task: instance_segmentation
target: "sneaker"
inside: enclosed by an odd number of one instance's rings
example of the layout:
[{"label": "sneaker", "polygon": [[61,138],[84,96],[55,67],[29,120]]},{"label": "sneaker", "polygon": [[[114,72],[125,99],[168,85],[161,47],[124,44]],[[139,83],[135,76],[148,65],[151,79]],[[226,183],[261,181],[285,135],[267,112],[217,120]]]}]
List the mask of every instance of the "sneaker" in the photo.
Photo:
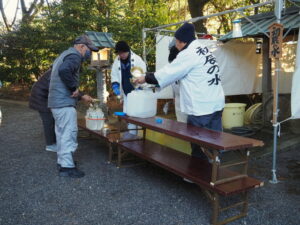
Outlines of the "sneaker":
[{"label": "sneaker", "polygon": [[53,152],[57,152],[57,145],[55,144],[51,144],[53,145],[47,145],[45,150],[48,151]]},{"label": "sneaker", "polygon": [[61,167],[59,170],[59,176],[62,177],[78,178],[80,178],[84,176],[85,175],[84,172],[81,171],[76,168],[77,167],[71,168],[67,168]]}]

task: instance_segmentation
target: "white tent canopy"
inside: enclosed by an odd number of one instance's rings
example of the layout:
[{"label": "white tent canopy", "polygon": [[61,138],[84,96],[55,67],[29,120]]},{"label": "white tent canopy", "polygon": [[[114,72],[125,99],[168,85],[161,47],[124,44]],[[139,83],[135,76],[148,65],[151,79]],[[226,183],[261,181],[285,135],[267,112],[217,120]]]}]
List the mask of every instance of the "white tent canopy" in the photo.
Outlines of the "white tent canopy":
[{"label": "white tent canopy", "polygon": [[[199,39],[198,41],[201,42],[211,50],[217,58],[221,73],[222,85],[226,96],[235,95],[240,95],[256,93],[262,93],[262,54],[256,54],[256,46],[254,42],[242,42],[233,40],[225,43],[219,42],[212,40]],[[284,44],[282,62],[282,71],[279,77],[279,93],[284,94],[291,93],[292,80],[294,69],[294,65],[296,50],[296,43],[295,42]],[[168,57],[169,51],[168,46],[174,37],[158,35],[156,39],[156,71],[168,63]],[[171,91],[168,87],[159,98],[173,98]],[[295,90],[300,89],[295,86]],[[285,56],[289,55],[289,57]]]},{"label": "white tent canopy", "polygon": [[[300,45],[299,43],[300,39],[300,35],[298,35],[297,53],[296,60],[295,71],[293,77],[293,81],[291,95],[291,106],[292,118],[295,119],[300,118],[300,85],[299,87],[300,81]],[[300,33],[300,29],[299,27],[299,31]]]}]

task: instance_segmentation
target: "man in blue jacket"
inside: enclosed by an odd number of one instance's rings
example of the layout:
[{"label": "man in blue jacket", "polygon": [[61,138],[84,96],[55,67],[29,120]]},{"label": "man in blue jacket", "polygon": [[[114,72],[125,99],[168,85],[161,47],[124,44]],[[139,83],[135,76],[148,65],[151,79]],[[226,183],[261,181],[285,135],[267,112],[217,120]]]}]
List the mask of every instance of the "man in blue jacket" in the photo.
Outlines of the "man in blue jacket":
[{"label": "man in blue jacket", "polygon": [[77,150],[77,134],[78,130],[77,125],[77,115],[75,107],[79,98],[87,102],[91,102],[92,100],[91,96],[81,94],[78,89],[79,85],[79,72],[82,62],[91,56],[91,51],[98,51],[98,48],[94,46],[90,39],[85,34],[75,39],[74,46],[65,51],[54,61],[52,69],[49,91],[48,102],[48,106],[51,110],[55,121],[55,130],[57,142],[57,163],[60,167],[59,172],[59,176],[66,177],[79,178],[84,176],[83,172],[77,169],[74,163],[72,154]]}]

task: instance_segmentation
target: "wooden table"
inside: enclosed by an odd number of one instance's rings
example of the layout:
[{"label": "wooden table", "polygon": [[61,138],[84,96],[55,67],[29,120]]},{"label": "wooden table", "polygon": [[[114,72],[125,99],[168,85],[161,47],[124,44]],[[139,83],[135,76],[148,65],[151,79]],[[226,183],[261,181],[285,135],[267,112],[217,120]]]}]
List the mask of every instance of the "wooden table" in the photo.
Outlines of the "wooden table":
[{"label": "wooden table", "polygon": [[[146,118],[139,118],[124,116],[118,118],[119,119],[142,127],[143,133],[143,138],[145,141],[146,133],[146,129],[148,129],[163,133],[192,143],[198,144],[211,161],[212,163],[212,170],[211,185],[223,183],[232,180],[247,176],[248,161],[250,154],[250,148],[265,145],[262,141],[250,138],[242,137],[227,133],[210,130],[209,129],[196,127],[188,124],[168,119],[162,119],[164,123],[156,123],[156,117]],[[219,156],[220,154],[229,151],[239,151],[240,154],[243,160],[238,162],[222,164]],[[232,167],[239,165],[243,166],[243,174],[231,174],[230,177],[222,176],[219,169]]]},{"label": "wooden table", "polygon": [[[248,203],[248,190],[263,186],[263,182],[248,176],[247,172],[250,153],[250,148],[259,146],[263,146],[263,141],[242,137],[230,134],[197,127],[183,123],[168,119],[162,119],[163,123],[156,123],[156,117],[146,118],[137,118],[125,116],[120,116],[119,120],[134,124],[140,126],[143,131],[142,139],[137,140],[136,138],[123,140],[118,140],[118,166],[122,167],[122,156],[124,152],[128,152],[157,165],[169,171],[192,181],[201,187],[212,202],[213,209],[212,224],[224,224],[247,215]],[[210,163],[166,147],[145,139],[146,135],[146,129],[157,131],[187,141],[200,145],[202,150],[210,159]],[[242,201],[227,207],[221,208],[219,195],[227,196],[234,194],[242,194]],[[241,156],[241,160],[236,162],[224,163],[220,159],[220,154],[224,154],[231,151],[237,151]],[[242,207],[240,214],[228,218],[222,221],[218,219],[220,212],[237,207]],[[237,172],[231,169],[236,166],[242,166],[242,172]]]}]

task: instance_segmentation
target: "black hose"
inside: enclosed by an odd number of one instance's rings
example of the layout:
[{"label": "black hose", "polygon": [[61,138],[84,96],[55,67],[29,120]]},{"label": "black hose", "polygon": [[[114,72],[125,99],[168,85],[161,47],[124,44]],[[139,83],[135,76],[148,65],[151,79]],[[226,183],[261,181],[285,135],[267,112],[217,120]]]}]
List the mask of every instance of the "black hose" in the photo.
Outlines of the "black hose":
[{"label": "black hose", "polygon": [[254,129],[250,127],[233,127],[232,129],[231,127],[231,132],[234,134],[241,136],[251,136],[255,134],[255,129]]}]

